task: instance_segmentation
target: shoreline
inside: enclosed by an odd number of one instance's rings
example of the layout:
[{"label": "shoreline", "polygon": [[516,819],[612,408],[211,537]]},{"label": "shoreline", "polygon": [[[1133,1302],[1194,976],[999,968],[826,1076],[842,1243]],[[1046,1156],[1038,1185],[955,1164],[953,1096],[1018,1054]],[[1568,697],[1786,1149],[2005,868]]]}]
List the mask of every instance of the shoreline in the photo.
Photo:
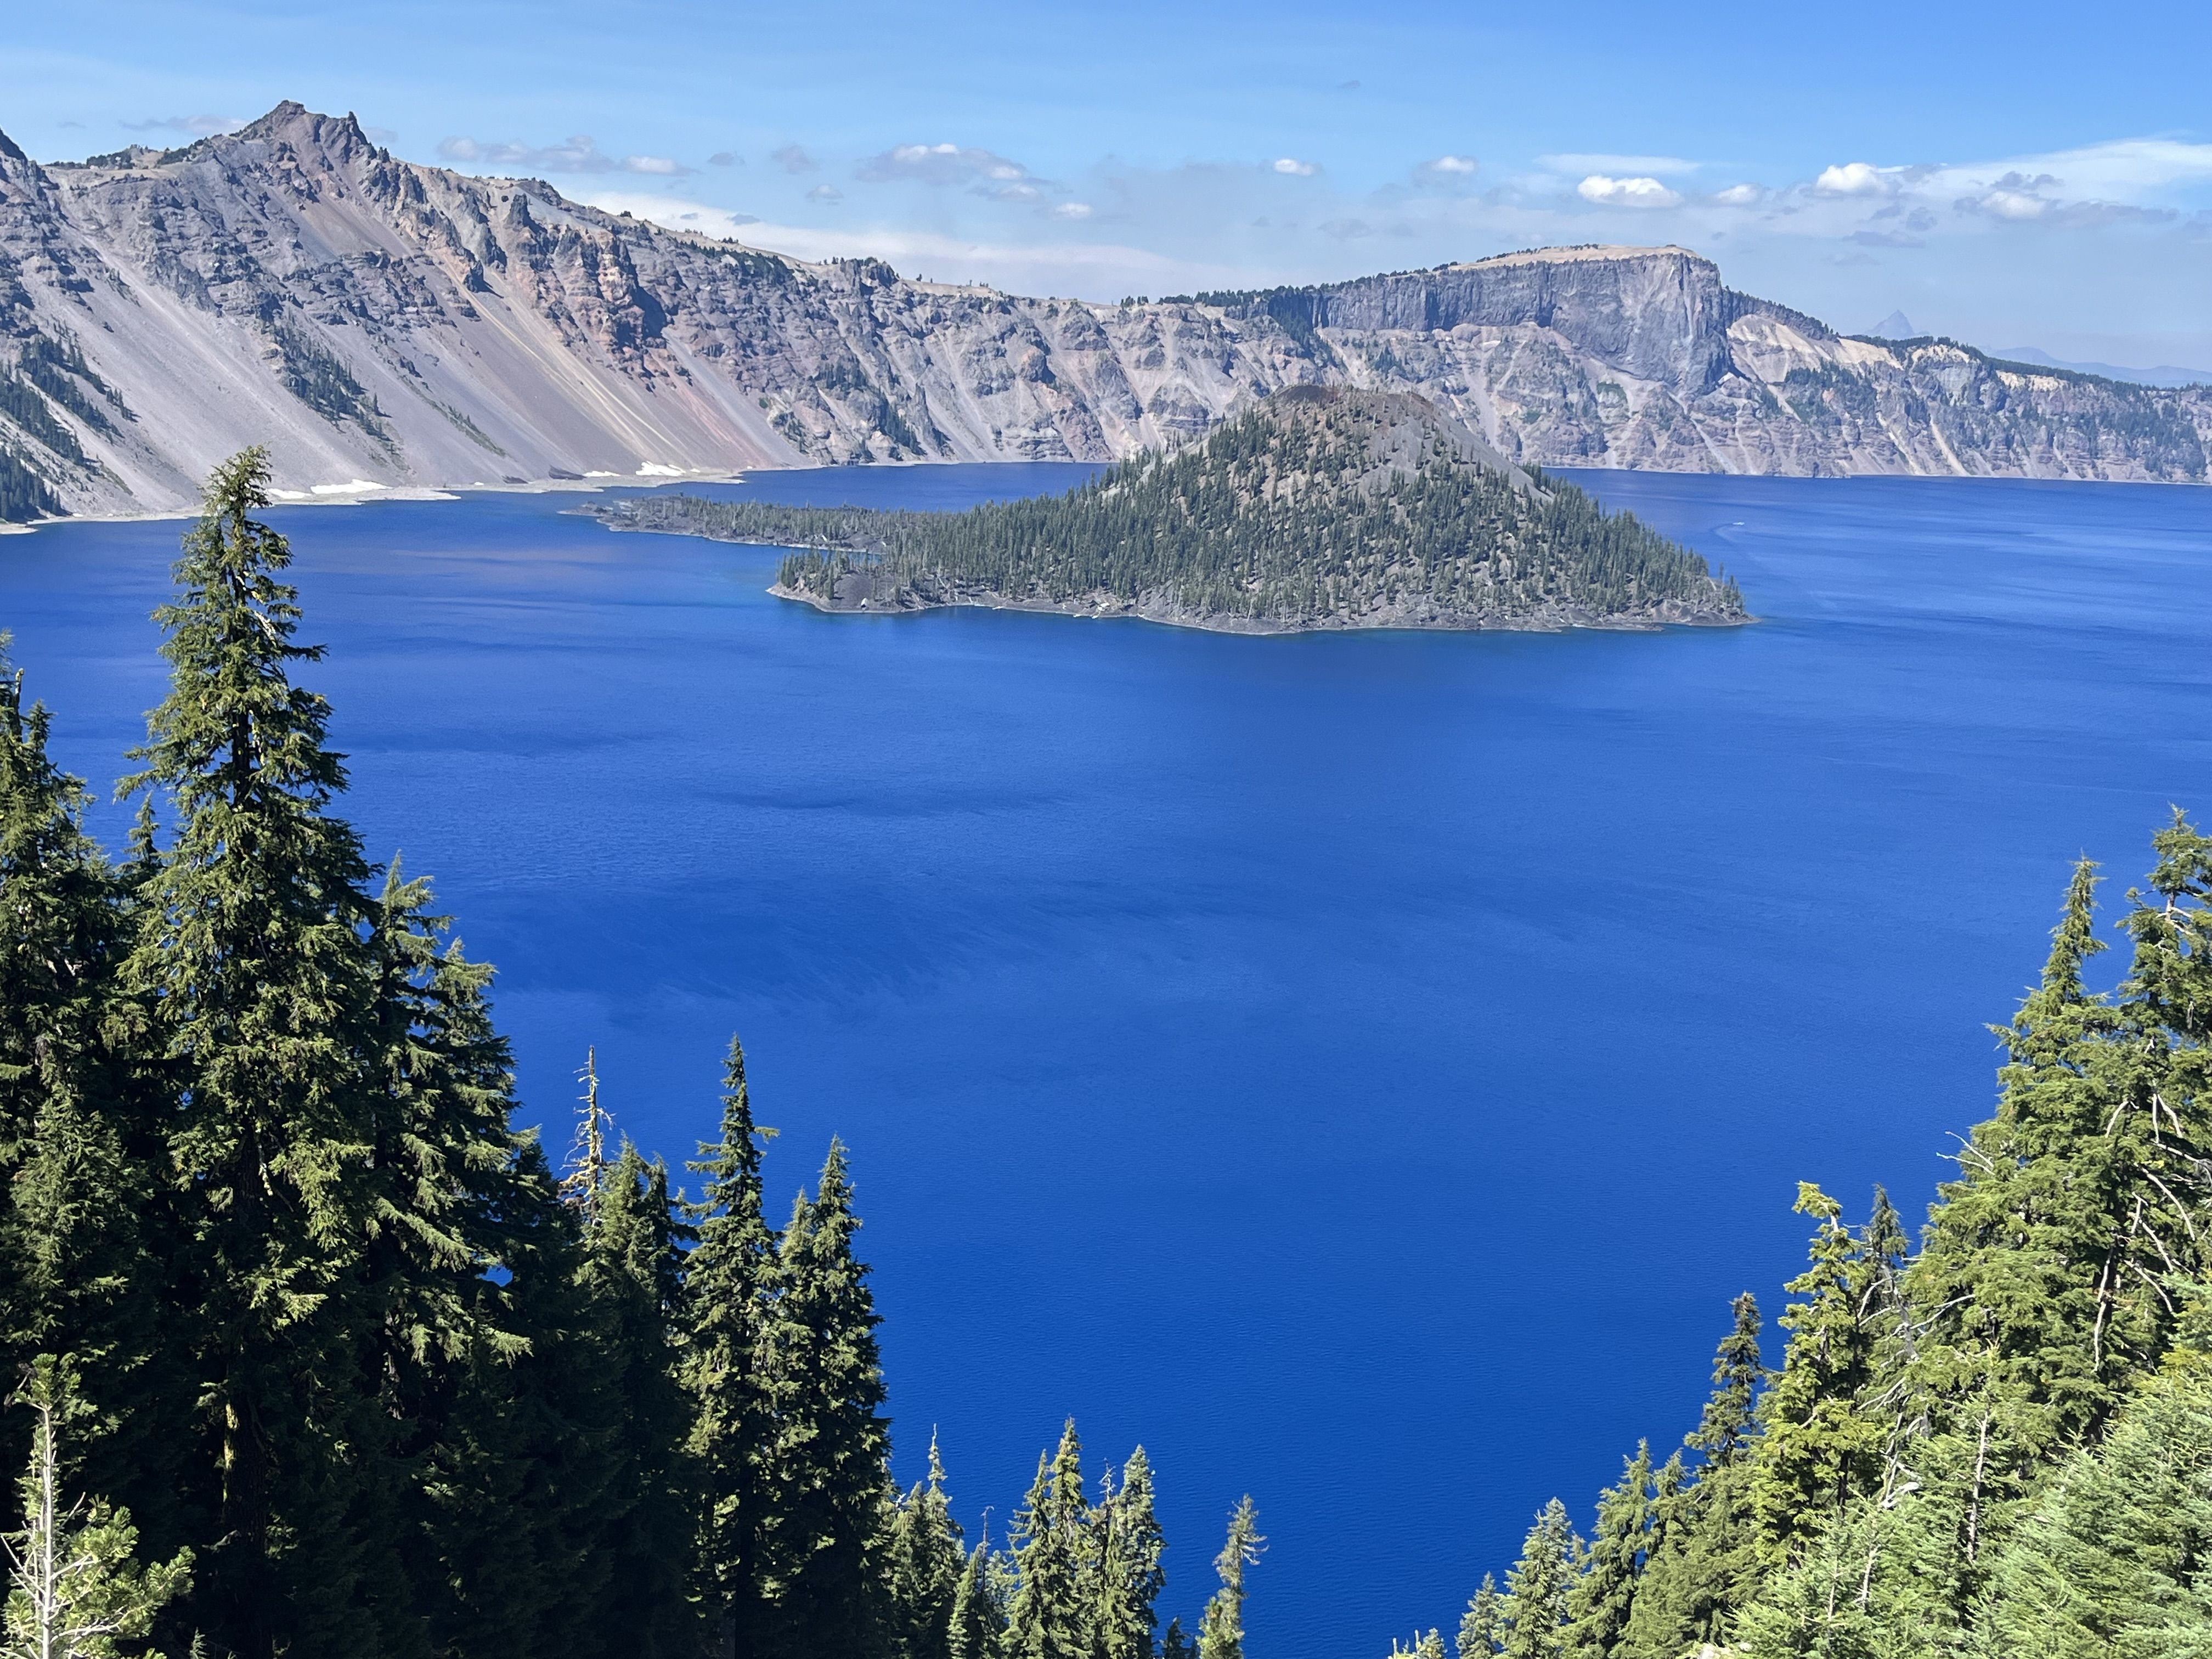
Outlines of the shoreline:
[{"label": "shoreline", "polygon": [[[1275,623],[1244,617],[1191,615],[1146,609],[1144,601],[1119,600],[1089,607],[1042,601],[1021,601],[1002,596],[964,598],[879,606],[840,605],[777,581],[763,591],[780,599],[805,605],[823,615],[886,617],[918,615],[937,610],[974,609],[1066,617],[1076,620],[1145,622],[1210,633],[1258,637],[1379,632],[1461,633],[1507,632],[1559,635],[1579,631],[1656,635],[1676,628],[1723,629],[1754,625],[1762,619],[1748,613],[1739,618],[1595,618],[1585,620],[1559,617],[1485,621],[1423,621],[1406,618],[1342,622],[1319,620],[1299,623]],[[782,544],[749,542],[732,544],[779,546]]]}]

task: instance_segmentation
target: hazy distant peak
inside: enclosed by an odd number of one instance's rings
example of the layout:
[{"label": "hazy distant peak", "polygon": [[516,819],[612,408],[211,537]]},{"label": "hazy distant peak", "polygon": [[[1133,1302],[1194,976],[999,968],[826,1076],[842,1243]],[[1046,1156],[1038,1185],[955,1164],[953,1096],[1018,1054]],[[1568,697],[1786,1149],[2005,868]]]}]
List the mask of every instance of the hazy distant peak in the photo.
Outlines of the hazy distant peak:
[{"label": "hazy distant peak", "polygon": [[1889,315],[1868,331],[1869,337],[1884,339],[1902,340],[1921,337],[1921,332],[1901,310],[1893,310]]}]

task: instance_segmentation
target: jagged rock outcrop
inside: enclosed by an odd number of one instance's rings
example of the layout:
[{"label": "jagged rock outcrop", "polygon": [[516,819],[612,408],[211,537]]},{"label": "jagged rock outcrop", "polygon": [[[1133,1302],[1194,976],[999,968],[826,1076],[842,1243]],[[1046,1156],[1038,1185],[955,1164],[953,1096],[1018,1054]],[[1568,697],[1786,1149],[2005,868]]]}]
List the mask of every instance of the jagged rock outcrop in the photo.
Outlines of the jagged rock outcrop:
[{"label": "jagged rock outcrop", "polygon": [[2212,438],[2212,389],[2154,390],[1991,359],[1948,342],[1841,338],[1816,320],[1725,289],[1713,264],[1682,248],[1549,250],[1322,287],[1109,306],[904,280],[878,261],[804,262],[576,205],[540,181],[473,178],[395,159],[354,122],[285,104],[248,128],[170,151],[137,148],[78,164],[39,165],[0,137],[0,514],[176,510],[214,459],[250,441],[270,446],[279,485],[305,495],[593,476],[633,479],[853,460],[1112,459],[1188,439],[1258,397],[1303,382],[1416,392],[1461,419],[1510,458],[1547,464],[1829,475],[1880,472],[2203,480]]}]

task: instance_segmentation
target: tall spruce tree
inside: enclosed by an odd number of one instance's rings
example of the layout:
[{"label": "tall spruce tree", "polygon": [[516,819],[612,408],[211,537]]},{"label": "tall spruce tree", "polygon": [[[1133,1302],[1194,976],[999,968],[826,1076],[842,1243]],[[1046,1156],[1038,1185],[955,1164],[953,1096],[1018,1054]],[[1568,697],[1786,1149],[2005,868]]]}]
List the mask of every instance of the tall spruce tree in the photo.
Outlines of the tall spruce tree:
[{"label": "tall spruce tree", "polygon": [[1012,1546],[1017,1583],[1008,1609],[1007,1646],[1014,1659],[1091,1659],[1097,1637],[1089,1595],[1093,1557],[1092,1514],[1086,1502],[1079,1440],[1073,1419],[1068,1419],[1054,1452],[1041,1455],[1035,1480],[1012,1525]]},{"label": "tall spruce tree", "polygon": [[987,1541],[981,1541],[969,1553],[955,1591],[948,1620],[947,1650],[951,1659],[1004,1659],[1007,1612],[999,1593]]},{"label": "tall spruce tree", "polygon": [[1628,1624],[1616,1650],[1628,1659],[1674,1659],[1705,1643],[1723,1643],[1733,1618],[1754,1594],[1759,1578],[1758,1539],[1750,1484],[1759,1389],[1765,1376],[1759,1350],[1760,1316],[1755,1298],[1747,1291],[1735,1299],[1733,1327],[1717,1351],[1713,1373],[1714,1390],[1684,1449],[1698,1460],[1692,1473],[1656,1509],[1656,1540],[1632,1601]]},{"label": "tall spruce tree", "polygon": [[[72,1436],[71,1457],[88,1486],[137,1512],[150,1546],[167,1554],[196,1532],[184,1464],[198,1416],[192,1370],[182,1361],[179,1308],[163,1293],[173,1248],[161,1085],[134,1053],[143,1012],[118,989],[117,967],[128,940],[127,874],[114,871],[83,830],[84,790],[48,757],[49,714],[43,706],[24,707],[22,676],[7,663],[5,635],[0,635],[0,1376],[14,1378],[40,1352],[82,1356],[85,1411]],[[0,1414],[0,1456],[18,1466],[30,1446],[30,1413]],[[0,1490],[0,1528],[7,1526],[15,1493]]]},{"label": "tall spruce tree", "polygon": [[702,1145],[690,1170],[706,1177],[705,1190],[690,1215],[699,1237],[685,1267],[688,1322],[681,1376],[693,1410],[689,1462],[699,1490],[696,1586],[720,1652],[731,1656],[752,1654],[762,1625],[763,1464],[775,1436],[773,1408],[760,1369],[760,1350],[775,1286],[778,1237],[764,1220],[761,1165],[763,1146],[775,1132],[756,1124],[741,1045],[733,1036],[726,1060],[720,1138]]},{"label": "tall spruce tree", "polygon": [[1256,1530],[1256,1510],[1249,1495],[1245,1496],[1231,1516],[1224,1547],[1214,1563],[1220,1585],[1204,1609],[1197,1644],[1198,1659],[1243,1659],[1243,1618],[1246,1571],[1259,1560],[1266,1541]]},{"label": "tall spruce tree", "polygon": [[1569,1589],[1566,1607],[1568,1627],[1565,1651],[1575,1659],[1610,1659],[1626,1632],[1636,1590],[1646,1562],[1655,1518],[1654,1474],[1648,1443],[1640,1443],[1634,1457],[1625,1460],[1623,1478],[1600,1497],[1595,1530],[1582,1571]]},{"label": "tall spruce tree", "polygon": [[1494,1574],[1486,1573],[1459,1624],[1455,1645],[1456,1659],[1488,1659],[1498,1651],[1504,1635],[1504,1597],[1496,1583]]},{"label": "tall spruce tree", "polygon": [[951,1659],[954,1607],[965,1563],[962,1530],[951,1515],[938,1444],[933,1434],[927,1478],[901,1497],[891,1522],[885,1558],[894,1650],[898,1659]]},{"label": "tall spruce tree", "polygon": [[1801,1183],[1795,1210],[1814,1219],[1808,1268],[1784,1287],[1797,1300],[1784,1311],[1779,1323],[1790,1334],[1783,1368],[1762,1398],[1752,1494],[1765,1554],[1773,1565],[1788,1562],[1838,1517],[1851,1497],[1868,1489],[1877,1474],[1886,1426],[1869,1408],[1881,1333],[1865,1285],[1871,1266],[1863,1260],[1863,1243],[1841,1220],[1841,1206],[1811,1183]]},{"label": "tall spruce tree", "polygon": [[688,1404],[677,1379],[673,1336],[680,1328],[682,1247],[690,1232],[675,1211],[665,1164],[647,1161],[626,1136],[604,1179],[586,1237],[587,1268],[599,1307],[603,1340],[617,1359],[617,1464],[624,1477],[606,1516],[599,1547],[607,1553],[608,1593],[597,1612],[611,1646],[640,1659],[686,1659],[696,1638],[689,1620],[687,1569],[694,1539],[690,1474],[681,1457],[688,1431]]},{"label": "tall spruce tree", "polygon": [[249,1659],[289,1649],[341,1659],[407,1650],[408,1633],[392,1605],[393,1517],[377,1508],[384,1487],[369,1473],[391,1448],[392,1425],[358,1358],[372,1343],[380,1309],[362,1267],[379,1212],[372,1164],[376,1027],[369,871],[353,830],[326,811],[346,776],[326,740],[327,704],[289,680],[290,669],[322,653],[295,643],[295,592],[278,578],[290,557],[283,538],[250,515],[269,503],[266,456],[251,449],[216,470],[176,569],[179,598],[159,611],[173,687],[149,718],[143,770],[124,787],[164,793],[175,813],[174,838],[144,881],[125,983],[149,1010],[155,1050],[180,1099],[167,1149],[185,1192],[185,1257],[173,1293],[198,1313],[197,1354],[215,1429],[205,1465],[216,1541],[204,1553],[195,1612],[218,1645]]},{"label": "tall spruce tree", "polygon": [[781,1237],[775,1272],[776,1293],[760,1345],[760,1375],[775,1423],[774,1437],[763,1461],[764,1631],[757,1650],[767,1659],[797,1659],[829,1651],[867,1659],[885,1650],[890,1630],[882,1571],[892,1501],[887,1465],[889,1423],[879,1413],[885,1397],[875,1333],[878,1319],[866,1282],[868,1269],[853,1253],[856,1227],[843,1146],[834,1139],[813,1197],[801,1194]]},{"label": "tall spruce tree", "polygon": [[2179,819],[2156,840],[2160,856],[2148,900],[2136,898],[2127,920],[2135,957],[2116,997],[2089,990],[2084,968],[2097,951],[2094,866],[2075,868],[2040,981],[2001,1036],[2008,1048],[1996,1116],[1978,1127],[1960,1155],[1960,1178],[1942,1187],[1921,1250],[1905,1277],[1914,1352],[1900,1387],[1894,1514],[1873,1526],[1863,1605],[1878,1623],[1924,1632],[1929,1650],[1966,1636],[1986,1589],[1990,1563],[2043,1477],[2069,1447],[2094,1441],[2129,1391],[2157,1364],[2177,1318],[2170,1283],[2203,1274],[2202,1217],[2212,1164],[2211,1102],[2202,1085],[2203,1042],[2186,1035],[2203,982],[2205,845]]},{"label": "tall spruce tree", "polygon": [[1156,1601],[1164,1585],[1164,1539],[1155,1513],[1153,1485],[1148,1457],[1141,1446],[1135,1449],[1123,1469],[1118,1491],[1109,1483],[1091,1521],[1097,1563],[1093,1624],[1099,1659],[1152,1659],[1155,1650]]},{"label": "tall spruce tree", "polygon": [[1540,1511],[1527,1537],[1519,1559],[1509,1573],[1501,1609],[1502,1642],[1500,1651],[1504,1659],[1563,1659],[1569,1651],[1569,1595],[1583,1565],[1583,1544],[1574,1532],[1564,1504],[1555,1498]]}]

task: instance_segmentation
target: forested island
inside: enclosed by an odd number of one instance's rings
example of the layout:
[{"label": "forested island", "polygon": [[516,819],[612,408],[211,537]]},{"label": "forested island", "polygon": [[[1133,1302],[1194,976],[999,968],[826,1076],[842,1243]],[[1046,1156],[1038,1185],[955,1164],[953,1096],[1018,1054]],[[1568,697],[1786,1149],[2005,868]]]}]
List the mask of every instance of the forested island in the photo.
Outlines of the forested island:
[{"label": "forested island", "polygon": [[1626,513],[1608,514],[1575,485],[1512,464],[1420,397],[1301,386],[1277,393],[1179,452],[1147,452],[1061,496],[989,503],[957,514],[807,507],[655,495],[584,508],[614,528],[664,531],[794,548],[771,592],[832,611],[892,611],[975,605],[1149,620],[1224,631],[1270,633],[1346,629],[1543,629],[1740,623],[1748,619],[1737,586]]},{"label": "forested island", "polygon": [[[849,1160],[836,1143],[781,1227],[763,1213],[763,1146],[740,1047],[730,1046],[717,1133],[688,1164],[697,1194],[612,1129],[587,1053],[574,1145],[560,1163],[515,1127],[512,1063],[489,1006],[489,969],[460,953],[422,878],[375,867],[335,806],[347,783],[324,700],[294,678],[308,664],[283,539],[262,522],[267,464],[252,451],[217,471],[160,613],[173,682],[137,751],[138,826],[116,856],[86,834],[84,787],[49,757],[50,714],[0,674],[0,1365],[5,1365],[5,1659],[1243,1659],[1245,1580],[1263,1545],[1249,1498],[1233,1511],[1194,1641],[1162,1613],[1164,1545],[1144,1450],[1093,1478],[1071,1423],[999,1540],[963,1538],[933,1446],[924,1480],[898,1487]],[[1862,1225],[1814,1186],[1799,1191],[1812,1237],[1768,1354],[1757,1301],[1735,1300],[1700,1422],[1663,1462],[1639,1444],[1583,1534],[1562,1502],[1541,1509],[1516,1564],[1474,1589],[1455,1634],[1459,1659],[2141,1659],[2212,1650],[2212,842],[2177,813],[2118,919],[2130,960],[2112,991],[2094,989],[2096,872],[2076,868],[2040,979],[2005,1027],[1996,1115],[1972,1131],[1917,1241],[1879,1189]],[[1447,1638],[1431,1628],[1409,1650],[1443,1659]]]}]

